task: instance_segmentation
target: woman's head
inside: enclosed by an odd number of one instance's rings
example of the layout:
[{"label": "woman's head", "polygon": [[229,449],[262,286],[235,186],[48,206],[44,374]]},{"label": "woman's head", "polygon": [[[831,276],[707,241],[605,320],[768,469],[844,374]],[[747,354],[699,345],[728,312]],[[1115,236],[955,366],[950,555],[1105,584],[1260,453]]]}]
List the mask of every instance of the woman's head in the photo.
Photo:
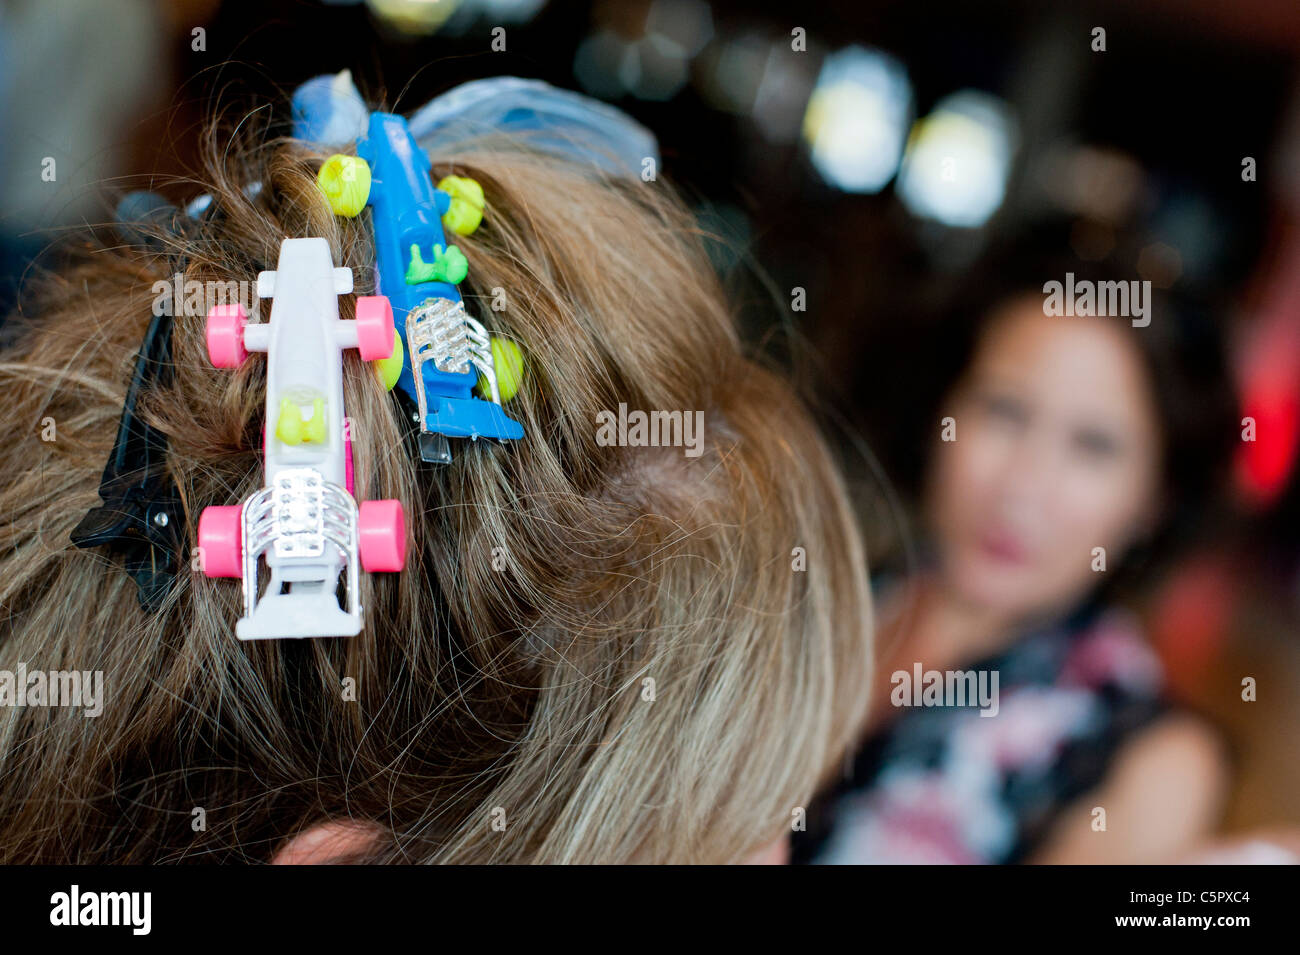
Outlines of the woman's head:
[{"label": "woman's head", "polygon": [[1149,326],[1125,316],[1065,316],[1045,307],[1044,284],[1074,274],[1076,283],[1128,279],[1121,272],[1080,262],[1035,256],[1014,264],[1003,263],[1004,275],[986,280],[995,287],[968,331],[962,368],[941,403],[940,414],[953,420],[934,448],[927,483],[927,507],[942,577],[962,601],[1013,619],[1065,611],[1109,577],[1126,573],[1128,557],[1185,521],[1210,487],[1234,431],[1223,397],[1226,385],[1213,339],[1198,339],[1197,317],[1157,297]]},{"label": "woman's head", "polygon": [[[406,571],[362,579],[366,629],[353,640],[238,642],[233,630],[242,605],[238,586],[184,571],[158,614],[140,610],[132,582],[104,552],[74,550],[66,536],[92,503],[157,281],[169,277],[162,257],[94,245],[25,301],[22,329],[0,363],[0,426],[14,459],[0,489],[1,669],[103,670],[106,702],[101,717],[35,707],[0,711],[0,860],[9,861],[267,860],[289,838],[326,820],[356,820],[375,837],[349,846],[363,858],[450,861],[738,860],[774,839],[851,741],[863,713],[870,666],[870,606],[861,544],[838,471],[810,419],[782,379],[745,356],[690,217],[657,184],[616,184],[506,142],[433,157],[435,179],[452,171],[482,182],[489,204],[483,228],[458,243],[470,262],[469,309],[525,350],[528,377],[509,410],[526,428],[521,443],[461,445],[451,466],[419,466],[394,402],[350,352],[344,375],[359,498],[400,498],[411,525]],[[171,247],[187,257],[186,281],[245,281],[272,267],[282,238],[323,235],[366,295],[372,255],[365,222],[335,219],[313,184],[322,155],[283,141],[241,152],[216,137],[206,178],[221,214]],[[166,434],[191,546],[201,508],[242,499],[259,485],[264,363],[253,359],[232,376],[207,362],[201,317],[176,318],[173,382],[146,397],[144,417]],[[627,408],[703,413],[702,449],[607,447],[598,438],[598,414]],[[42,441],[42,420],[56,421],[57,440]]]},{"label": "woman's head", "polygon": [[1140,536],[1151,533],[1159,512],[1161,426],[1147,375],[1137,351],[1114,319],[1045,317],[1041,298],[1026,297],[1004,302],[989,319],[967,371],[947,399],[946,410],[954,420],[955,440],[936,454],[930,488],[931,511],[944,578],[964,600],[1017,615],[1057,608],[1072,602],[1094,582],[1095,547],[1119,559]]}]

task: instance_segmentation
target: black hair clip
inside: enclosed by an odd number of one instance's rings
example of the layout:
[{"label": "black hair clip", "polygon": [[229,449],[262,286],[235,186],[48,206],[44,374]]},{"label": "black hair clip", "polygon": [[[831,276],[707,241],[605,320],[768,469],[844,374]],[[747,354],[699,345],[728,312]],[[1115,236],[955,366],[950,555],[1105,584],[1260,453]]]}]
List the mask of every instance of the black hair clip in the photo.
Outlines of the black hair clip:
[{"label": "black hair clip", "polygon": [[[137,416],[141,395],[151,387],[167,383],[171,372],[172,315],[163,313],[152,318],[137,356],[114,445],[102,476],[99,492],[103,504],[88,511],[70,535],[73,544],[80,548],[105,546],[125,557],[125,567],[137,585],[140,604],[147,612],[157,611],[176,577],[183,543],[179,492],[166,467],[167,437]],[[162,243],[131,227],[130,222],[172,220],[174,231],[178,231],[180,213],[153,194],[132,193],[118,205],[118,222],[131,239],[143,238],[147,247],[161,252]]]},{"label": "black hair clip", "polygon": [[137,357],[133,376],[129,386],[115,442],[102,477],[99,492],[103,504],[90,510],[71,533],[71,541],[79,548],[106,546],[125,557],[126,570],[136,581],[140,605],[150,613],[158,609],[175,577],[181,545],[180,496],[165,463],[166,436],[137,417],[139,398],[150,385],[162,383],[170,362],[172,319],[168,314],[153,317]]}]

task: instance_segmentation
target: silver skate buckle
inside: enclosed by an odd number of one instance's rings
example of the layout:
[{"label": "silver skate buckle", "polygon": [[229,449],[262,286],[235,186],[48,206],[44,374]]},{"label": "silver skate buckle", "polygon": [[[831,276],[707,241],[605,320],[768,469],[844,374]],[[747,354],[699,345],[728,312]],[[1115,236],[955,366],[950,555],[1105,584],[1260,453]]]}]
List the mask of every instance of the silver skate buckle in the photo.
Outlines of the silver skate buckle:
[{"label": "silver skate buckle", "polygon": [[275,528],[274,549],[277,557],[296,557],[313,558],[323,555],[325,539],[324,492],[325,483],[321,474],[312,467],[279,470],[272,489]]}]

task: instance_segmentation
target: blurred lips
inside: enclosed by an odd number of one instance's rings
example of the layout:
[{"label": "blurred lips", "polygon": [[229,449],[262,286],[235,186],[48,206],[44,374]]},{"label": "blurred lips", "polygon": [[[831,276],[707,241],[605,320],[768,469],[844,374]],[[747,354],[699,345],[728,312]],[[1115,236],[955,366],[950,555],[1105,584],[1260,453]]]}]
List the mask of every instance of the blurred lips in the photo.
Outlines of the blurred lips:
[{"label": "blurred lips", "polygon": [[1029,556],[1028,546],[1016,535],[1000,528],[983,532],[978,539],[979,551],[992,561],[1006,565],[1022,565],[1028,562]]}]

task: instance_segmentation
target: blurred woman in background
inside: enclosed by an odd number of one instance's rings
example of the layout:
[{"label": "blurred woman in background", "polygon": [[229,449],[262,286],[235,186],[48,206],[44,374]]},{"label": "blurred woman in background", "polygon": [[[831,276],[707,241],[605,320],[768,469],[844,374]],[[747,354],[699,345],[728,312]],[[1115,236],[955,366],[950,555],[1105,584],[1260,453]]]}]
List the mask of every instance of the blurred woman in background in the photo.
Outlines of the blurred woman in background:
[{"label": "blurred woman in background", "polygon": [[[955,372],[927,423],[935,437],[923,482],[923,510],[929,533],[922,566],[907,579],[880,586],[878,662],[868,737],[844,783],[811,812],[809,833],[795,835],[794,860],[824,862],[1150,862],[1174,860],[1215,825],[1228,779],[1225,748],[1210,724],[1164,700],[1160,665],[1134,618],[1117,606],[1117,591],[1133,584],[1212,492],[1236,429],[1221,354],[1208,323],[1157,298],[1144,328],[1126,318],[1047,315],[1043,285],[1050,281],[1116,281],[1131,271],[1046,256],[1032,247],[1004,253],[975,272],[981,287],[958,295],[961,307],[931,339],[923,366],[949,365]],[[929,670],[983,672],[995,695],[986,705],[922,705],[910,682]]]}]

